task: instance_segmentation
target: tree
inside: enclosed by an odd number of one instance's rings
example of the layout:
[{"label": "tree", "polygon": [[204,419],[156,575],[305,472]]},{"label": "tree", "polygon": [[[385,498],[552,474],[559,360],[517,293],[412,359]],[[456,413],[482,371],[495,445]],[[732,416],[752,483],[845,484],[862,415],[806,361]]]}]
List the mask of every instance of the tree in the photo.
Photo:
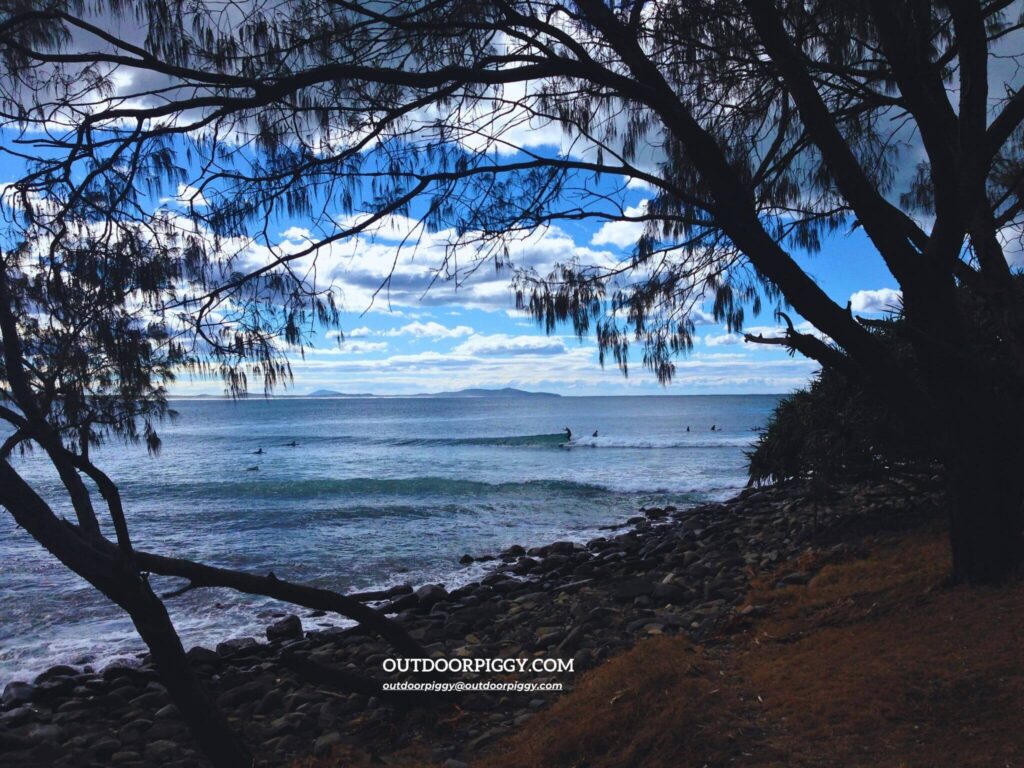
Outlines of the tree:
[{"label": "tree", "polygon": [[[111,438],[144,444],[152,453],[160,449],[159,422],[171,415],[165,386],[179,370],[222,375],[229,390],[240,394],[248,375],[260,373],[267,388],[290,373],[275,340],[300,344],[309,318],[329,324],[336,315],[328,299],[281,275],[250,279],[236,292],[233,306],[196,325],[173,308],[183,287],[210,286],[225,280],[226,263],[201,257],[175,229],[153,218],[146,227],[123,226],[115,233],[105,230],[107,223],[67,209],[67,227],[58,239],[33,229],[23,217],[22,239],[0,256],[0,417],[10,429],[0,449],[0,503],[40,545],[129,614],[172,698],[205,753],[216,766],[251,766],[252,757],[199,684],[165,607],[150,583],[151,574],[188,580],[184,589],[225,587],[344,615],[387,639],[399,653],[420,657],[426,653],[401,627],[354,597],[285,581],[273,575],[250,574],[135,549],[117,486],[91,458],[90,449]],[[49,500],[24,480],[9,460],[13,451],[33,449],[44,451],[62,482],[75,523],[60,518]],[[104,510],[110,523],[100,525]]]},{"label": "tree", "polygon": [[[224,237],[268,238],[265,222],[286,211],[313,219],[319,240],[297,254],[271,250],[271,258],[179,300],[195,330],[236,302],[250,280],[278,278],[322,248],[397,214],[413,214],[428,228],[455,233],[439,276],[459,276],[490,258],[507,265],[507,241],[547,225],[588,218],[642,223],[646,227],[630,259],[618,265],[566,262],[549,276],[516,269],[517,301],[549,328],[568,321],[625,367],[631,341],[642,343],[645,363],[665,379],[673,375],[672,356],[690,348],[694,309],[711,299],[715,317],[740,330],[747,308],[791,306],[820,332],[806,335],[790,328],[781,344],[857,378],[939,448],[949,476],[954,579],[979,582],[1000,580],[1021,561],[1024,484],[1019,473],[1024,361],[1021,292],[1003,251],[1020,227],[1024,97],[1016,74],[1019,8],[1007,0],[871,0],[802,2],[750,0],[520,2],[295,0],[225,6],[186,2],[9,3],[0,32],[7,73],[3,83],[3,111],[31,168],[15,187],[33,226],[60,243],[70,219],[141,225],[150,222],[153,191],[184,180],[208,207],[191,206],[185,227],[203,227],[195,253],[218,253]],[[826,248],[829,233],[861,228],[902,291],[911,357],[898,360],[851,312],[831,299],[793,257],[794,251]],[[601,179],[646,184],[655,196],[641,213],[624,211]],[[559,154],[532,150],[524,127],[560,126],[567,136]],[[963,324],[965,301],[983,318],[978,331]]]}]

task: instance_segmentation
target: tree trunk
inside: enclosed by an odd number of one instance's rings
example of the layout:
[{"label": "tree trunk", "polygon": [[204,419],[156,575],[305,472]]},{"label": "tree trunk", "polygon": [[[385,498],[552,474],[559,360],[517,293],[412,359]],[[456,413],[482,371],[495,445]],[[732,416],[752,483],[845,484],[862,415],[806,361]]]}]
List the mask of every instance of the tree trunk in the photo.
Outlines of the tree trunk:
[{"label": "tree trunk", "polygon": [[252,768],[253,759],[241,739],[230,726],[223,714],[206,693],[193,670],[177,633],[162,601],[155,595],[146,579],[138,581],[122,604],[130,615],[137,630],[149,649],[155,666],[171,697],[204,754],[216,768]]},{"label": "tree trunk", "polygon": [[[955,583],[990,584],[1005,580],[1024,560],[1024,544],[1021,539],[1024,528],[1024,497],[1021,486],[1022,465],[1012,461],[1015,454],[1011,445],[983,446],[968,443],[956,454],[956,464],[949,469],[950,537],[953,561],[951,580]],[[1000,456],[994,455],[1003,451],[1007,452]]]},{"label": "tree trunk", "polygon": [[6,461],[0,460],[0,503],[31,536],[64,564],[129,613],[142,638],[150,649],[155,666],[171,697],[201,748],[216,768],[251,768],[253,761],[240,740],[206,694],[194,673],[164,605],[152,591],[147,580],[127,565],[120,551],[111,544],[85,538],[79,529],[58,518],[46,503]]}]

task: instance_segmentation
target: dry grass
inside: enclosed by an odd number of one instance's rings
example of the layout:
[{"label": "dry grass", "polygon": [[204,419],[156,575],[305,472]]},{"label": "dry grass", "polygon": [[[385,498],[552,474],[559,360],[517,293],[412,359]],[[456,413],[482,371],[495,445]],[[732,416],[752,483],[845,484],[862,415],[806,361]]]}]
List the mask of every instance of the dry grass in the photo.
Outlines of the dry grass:
[{"label": "dry grass", "polygon": [[[768,607],[769,616],[740,627],[724,645],[695,650],[680,639],[649,641],[594,671],[580,687],[499,747],[500,751],[477,764],[516,768],[558,766],[682,768],[731,764],[759,766],[1024,766],[1024,585],[1018,583],[998,589],[943,588],[941,584],[949,559],[942,533],[925,531],[869,546],[868,557],[825,566],[808,586],[772,589],[769,581],[752,591],[750,603]],[[611,701],[619,688],[625,697]]]},{"label": "dry grass", "polygon": [[501,745],[500,752],[479,763],[491,766],[570,766],[597,765],[610,767],[702,765],[716,762],[729,752],[729,738],[721,738],[733,716],[705,656],[681,639],[656,638],[645,641],[589,674],[573,693],[566,696]]},{"label": "dry grass", "polygon": [[[941,585],[949,560],[944,534],[932,529],[867,543],[863,556],[821,566],[811,555],[795,566],[821,569],[809,585],[773,589],[771,578],[753,586],[748,603],[768,612],[759,619],[744,619],[708,647],[695,647],[682,638],[651,638],[585,675],[576,689],[476,760],[478,768],[695,768],[734,765],[749,766],[996,767],[1024,765],[1024,585],[1020,581],[1002,588],[947,588]],[[340,752],[333,760],[304,762],[303,767],[364,765],[365,756]],[[392,765],[430,765],[409,751],[386,759]]]}]

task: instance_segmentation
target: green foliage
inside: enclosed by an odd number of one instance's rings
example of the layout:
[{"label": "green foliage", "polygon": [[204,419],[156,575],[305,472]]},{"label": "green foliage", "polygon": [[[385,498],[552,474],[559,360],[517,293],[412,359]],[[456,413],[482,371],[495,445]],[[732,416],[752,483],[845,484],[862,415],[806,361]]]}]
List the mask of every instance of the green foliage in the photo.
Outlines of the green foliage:
[{"label": "green foliage", "polygon": [[832,479],[851,476],[871,476],[908,459],[912,453],[905,434],[891,412],[855,382],[839,373],[826,369],[820,373],[808,387],[781,400],[754,448],[748,455],[750,483],[759,484],[797,480],[815,480],[827,485]]}]

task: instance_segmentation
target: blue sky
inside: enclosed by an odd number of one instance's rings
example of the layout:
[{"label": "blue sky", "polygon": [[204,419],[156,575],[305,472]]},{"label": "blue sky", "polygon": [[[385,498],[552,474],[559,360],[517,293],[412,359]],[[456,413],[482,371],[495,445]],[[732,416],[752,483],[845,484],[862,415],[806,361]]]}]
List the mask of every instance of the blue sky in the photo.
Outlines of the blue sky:
[{"label": "blue sky", "polygon": [[[341,290],[345,341],[339,344],[334,334],[321,331],[302,360],[293,357],[294,382],[290,391],[299,394],[323,388],[349,392],[401,394],[475,387],[514,387],[573,395],[623,395],[772,393],[790,391],[804,384],[817,367],[810,360],[790,357],[783,349],[748,344],[716,322],[698,324],[693,352],[678,359],[675,380],[665,388],[635,360],[627,379],[614,365],[601,369],[594,339],[577,339],[569,327],[549,336],[531,319],[516,311],[507,276],[487,265],[458,287],[442,282],[423,292],[432,265],[430,241],[402,250],[390,296],[370,296],[392,262],[404,227],[398,222],[395,233],[381,232],[376,237],[344,244],[319,255],[318,268],[329,270],[331,281]],[[841,305],[852,299],[860,314],[878,314],[895,301],[894,281],[860,230],[833,237],[819,255],[799,254],[802,264]],[[573,248],[585,253],[604,252],[623,259],[638,235],[627,226],[575,225],[572,230],[550,229],[512,254],[515,261],[540,264]],[[760,317],[748,317],[746,330],[769,334],[778,327],[769,311]],[[282,243],[300,246],[306,239],[299,220],[279,232]],[[212,391],[209,381],[179,382],[177,393]],[[640,204],[645,195],[639,190],[630,204]]]},{"label": "blue sky", "polygon": [[[340,344],[336,333],[320,328],[303,356],[290,354],[295,379],[287,391],[298,395],[321,389],[394,395],[478,387],[514,387],[576,395],[735,394],[788,392],[804,384],[817,368],[812,362],[788,355],[783,349],[749,344],[708,318],[698,324],[693,352],[678,358],[675,379],[666,387],[640,365],[638,344],[628,379],[613,364],[602,370],[593,338],[577,339],[568,326],[549,336],[534,321],[515,310],[508,272],[499,273],[489,263],[458,284],[442,281],[425,290],[443,250],[444,232],[402,243],[415,222],[395,216],[370,234],[332,245],[316,255],[317,283],[334,285],[343,311],[341,326],[346,338]],[[831,237],[818,255],[797,254],[799,261],[839,304],[852,300],[859,314],[878,314],[896,301],[895,283],[860,229]],[[602,263],[626,258],[640,233],[637,224],[584,222],[546,229],[512,246],[512,262],[542,270],[572,254]],[[269,245],[284,252],[302,250],[314,237],[315,223],[295,216],[269,222]],[[171,390],[177,395],[219,392],[219,381],[181,376]],[[616,192],[619,206],[640,208],[651,192],[617,183]],[[778,329],[769,310],[758,317],[748,315],[745,330],[769,335]],[[183,199],[194,195],[186,186],[166,195],[153,203],[184,211]],[[18,178],[20,165],[0,154],[0,183]],[[396,265],[390,291],[372,296],[392,264]],[[268,247],[245,245],[254,263],[267,257]],[[191,202],[203,208],[203,200],[194,197]]]}]

